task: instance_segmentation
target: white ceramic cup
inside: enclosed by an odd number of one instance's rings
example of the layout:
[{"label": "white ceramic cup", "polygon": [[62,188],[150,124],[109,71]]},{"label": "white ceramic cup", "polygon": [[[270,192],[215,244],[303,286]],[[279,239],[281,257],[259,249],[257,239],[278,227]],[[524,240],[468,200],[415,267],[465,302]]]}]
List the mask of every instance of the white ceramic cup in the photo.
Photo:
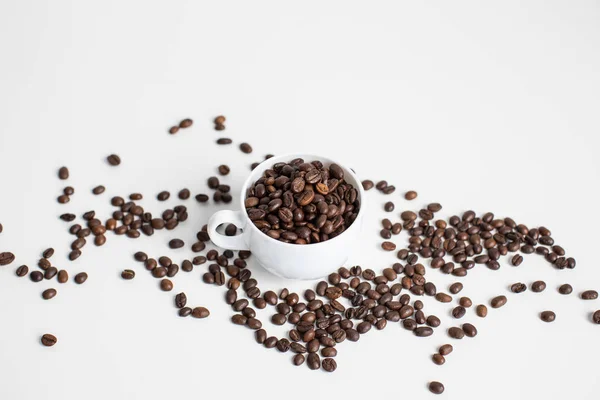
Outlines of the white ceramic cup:
[{"label": "white ceramic cup", "polygon": [[[291,279],[315,279],[320,278],[336,270],[345,263],[359,240],[363,216],[365,211],[364,192],[361,182],[352,170],[343,165],[325,157],[306,154],[290,154],[271,158],[264,161],[255,168],[246,180],[240,193],[241,211],[224,210],[216,212],[210,219],[208,223],[208,232],[213,243],[222,248],[233,250],[250,250],[252,254],[265,269],[278,276]],[[262,176],[263,172],[279,162],[288,162],[296,158],[301,158],[308,162],[318,160],[327,166],[333,163],[338,164],[344,171],[344,179],[358,190],[358,197],[361,206],[356,219],[342,234],[324,242],[302,245],[281,242],[268,236],[257,228],[248,217],[244,205],[248,188]],[[234,224],[243,232],[235,236],[226,236],[216,231],[218,226],[230,223]]]}]

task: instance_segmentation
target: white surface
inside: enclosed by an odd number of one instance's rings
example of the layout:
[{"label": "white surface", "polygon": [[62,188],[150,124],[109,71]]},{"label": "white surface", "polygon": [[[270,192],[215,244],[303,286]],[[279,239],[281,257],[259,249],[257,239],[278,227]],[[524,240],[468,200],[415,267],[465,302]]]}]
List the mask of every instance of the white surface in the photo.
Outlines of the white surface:
[{"label": "white surface", "polygon": [[[323,278],[327,276],[349,260],[353,251],[363,239],[361,228],[364,214],[368,207],[364,191],[359,178],[345,165],[323,156],[296,153],[275,156],[264,161],[250,173],[240,188],[239,199],[239,206],[234,210],[222,210],[212,215],[208,222],[208,232],[214,244],[225,249],[240,250],[251,250],[256,261],[268,271],[281,278],[310,280]],[[249,188],[252,184],[262,177],[264,172],[276,164],[282,162],[288,162],[300,157],[308,162],[318,160],[326,166],[336,163],[345,171],[345,181],[357,188],[357,197],[361,203],[361,208],[354,222],[344,231],[344,235],[340,235],[327,241],[308,246],[299,246],[273,240],[258,229],[250,220],[246,212],[242,207]],[[232,223],[242,230],[241,234],[230,237],[218,233],[217,229],[220,225]]]},{"label": "white surface", "polygon": [[[397,398],[433,398],[425,388],[430,379],[445,382],[447,399],[566,398],[597,399],[600,388],[597,368],[599,327],[589,323],[589,313],[600,307],[600,301],[584,302],[576,297],[581,290],[600,287],[597,244],[599,185],[600,6],[594,1],[426,2],[377,1],[373,2],[153,2],[6,1],[0,2],[0,175],[0,220],[4,225],[0,247],[17,253],[16,264],[0,269],[0,399],[141,399],[225,397],[305,399],[307,395]],[[212,316],[204,321],[177,318],[172,295],[158,291],[157,282],[131,259],[136,250],[183,259],[189,252],[167,250],[166,241],[177,236],[189,242],[216,207],[199,205],[189,199],[190,219],[176,232],[159,232],[150,241],[109,237],[105,248],[86,247],[83,257],[71,264],[66,259],[69,236],[59,214],[66,211],[81,213],[91,208],[106,215],[108,196],[143,191],[145,208],[160,209],[154,195],[164,189],[206,191],[205,179],[224,160],[233,166],[227,183],[241,186],[250,164],[269,152],[279,154],[292,151],[320,152],[347,163],[363,178],[386,179],[399,188],[391,198],[371,192],[371,222],[365,221],[365,243],[352,262],[379,270],[395,260],[377,248],[382,202],[393,198],[398,210],[439,200],[446,216],[471,208],[550,227],[555,237],[579,262],[575,271],[555,271],[537,257],[527,256],[520,269],[504,265],[497,273],[481,267],[468,275],[463,293],[479,303],[506,291],[509,283],[545,279],[549,288],[542,294],[509,295],[509,304],[480,321],[470,311],[464,320],[476,323],[480,335],[454,344],[440,328],[431,338],[418,339],[396,325],[339,346],[338,369],[334,375],[291,366],[291,355],[259,347],[248,329],[230,324],[231,309],[222,301],[224,289],[201,284],[202,267],[175,278],[176,291],[185,290],[191,304],[209,306]],[[56,298],[45,303],[39,295],[49,284],[14,278],[14,268],[24,262],[33,268],[42,249],[55,246],[54,263],[70,272],[88,271],[90,278],[84,286],[62,285]],[[252,144],[256,152],[246,156],[234,148],[215,148],[211,119],[220,113],[228,116],[226,135]],[[71,168],[70,184],[78,190],[67,207],[54,201],[63,185],[55,176],[63,163]],[[281,280],[255,269],[261,288],[303,289],[307,284]],[[442,368],[428,359],[439,345],[449,341],[456,347]],[[190,115],[196,124],[174,137],[165,133],[170,125]],[[39,346],[39,336],[47,331],[58,335],[59,343],[51,349]],[[447,307],[425,298],[427,310],[441,315],[448,327]],[[536,313],[552,308],[558,315],[554,324],[542,324]],[[110,168],[102,160],[114,151],[124,159],[120,168]],[[576,293],[566,298],[554,291],[564,281],[573,284]],[[400,196],[407,189],[419,190],[419,198],[409,205]],[[138,271],[134,281],[123,281],[118,274],[126,267]],[[440,290],[453,280],[430,270]],[[97,183],[108,186],[105,194],[95,198],[88,193]],[[266,325],[270,333],[280,335],[286,331]]]}]

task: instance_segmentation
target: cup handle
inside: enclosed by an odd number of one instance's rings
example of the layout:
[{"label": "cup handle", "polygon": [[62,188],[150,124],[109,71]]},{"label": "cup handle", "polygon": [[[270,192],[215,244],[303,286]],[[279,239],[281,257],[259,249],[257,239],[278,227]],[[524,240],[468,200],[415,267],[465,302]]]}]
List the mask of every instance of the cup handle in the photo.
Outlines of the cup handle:
[{"label": "cup handle", "polygon": [[245,219],[241,212],[229,210],[222,210],[213,214],[209,220],[207,229],[211,240],[216,246],[231,250],[250,250],[242,237],[246,234],[245,230],[242,234],[234,236],[229,236],[223,235],[217,232],[217,227],[224,223],[231,223],[240,229],[245,229]]}]

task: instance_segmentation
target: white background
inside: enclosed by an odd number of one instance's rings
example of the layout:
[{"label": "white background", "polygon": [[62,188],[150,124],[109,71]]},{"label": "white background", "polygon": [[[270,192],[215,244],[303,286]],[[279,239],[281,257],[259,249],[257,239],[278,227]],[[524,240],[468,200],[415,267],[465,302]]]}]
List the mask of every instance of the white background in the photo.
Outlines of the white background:
[{"label": "white background", "polygon": [[[597,399],[600,388],[597,368],[599,327],[590,322],[590,312],[600,308],[600,301],[584,302],[577,297],[583,289],[600,288],[598,245],[600,90],[600,9],[598,1],[469,2],[339,1],[167,1],[5,1],[0,2],[0,181],[0,251],[11,250],[18,256],[14,264],[0,269],[0,399],[141,399],[231,397],[305,399],[309,396],[432,398],[425,387],[431,379],[445,382],[447,399],[564,398]],[[156,281],[131,257],[141,249],[153,256],[169,255],[179,262],[192,254],[189,250],[168,250],[167,240],[180,236],[190,245],[196,232],[216,208],[187,200],[191,218],[177,230],[135,241],[110,235],[104,248],[88,245],[76,263],[66,259],[70,235],[58,214],[93,209],[106,218],[110,196],[138,191],[145,194],[144,207],[159,212],[156,192],[189,187],[193,193],[206,192],[206,179],[222,161],[230,164],[235,208],[238,188],[252,163],[268,153],[317,152],[345,161],[363,178],[386,179],[399,189],[391,197],[369,192],[369,221],[364,228],[365,243],[350,260],[378,271],[394,262],[394,255],[380,251],[378,234],[383,202],[393,199],[397,211],[439,200],[444,206],[443,217],[469,209],[511,216],[519,222],[550,227],[556,240],[579,261],[576,270],[556,271],[538,256],[527,256],[519,269],[505,265],[496,273],[481,267],[469,272],[463,294],[485,304],[495,295],[508,294],[508,304],[481,320],[470,310],[464,320],[474,322],[480,331],[476,338],[453,342],[440,327],[431,338],[417,338],[396,324],[339,346],[338,369],[334,375],[291,365],[291,356],[255,344],[251,330],[230,324],[231,309],[222,301],[224,289],[205,285],[199,280],[207,265],[176,276],[174,293],[159,292]],[[57,250],[52,262],[72,275],[86,270],[90,277],[84,285],[31,282],[13,275],[18,264],[34,268],[42,250],[50,245]],[[217,114],[227,115],[226,136],[253,144],[254,154],[244,155],[235,146],[217,148],[211,122]],[[177,317],[172,295],[184,289],[191,304],[208,306],[213,314],[204,321]],[[314,284],[279,280],[251,264],[261,288],[302,290]],[[68,164],[76,192],[68,206],[55,201],[65,183],[55,177],[59,166]],[[506,286],[517,281],[527,282],[543,278],[549,285],[545,293],[509,294]],[[452,342],[456,348],[441,368],[430,361],[431,354],[444,342]],[[426,310],[444,318],[443,329],[452,325],[448,307],[426,298]],[[195,119],[194,127],[173,137],[166,133],[168,127],[186,116]],[[427,276],[443,291],[454,279],[431,270]],[[39,337],[49,331],[60,339],[52,349],[39,345]],[[537,314],[549,308],[558,314],[555,324],[542,324]],[[108,167],[103,158],[116,151],[124,161],[119,168]],[[572,296],[559,296],[555,287],[568,281],[576,288]],[[287,327],[271,327],[266,312],[260,314],[270,334],[284,335]],[[44,302],[39,294],[50,285],[58,288],[57,298]],[[137,270],[135,281],[123,281],[119,273],[124,267]],[[418,190],[419,198],[410,204],[401,197],[408,188]],[[90,189],[99,183],[108,186],[103,196],[91,196]]]}]

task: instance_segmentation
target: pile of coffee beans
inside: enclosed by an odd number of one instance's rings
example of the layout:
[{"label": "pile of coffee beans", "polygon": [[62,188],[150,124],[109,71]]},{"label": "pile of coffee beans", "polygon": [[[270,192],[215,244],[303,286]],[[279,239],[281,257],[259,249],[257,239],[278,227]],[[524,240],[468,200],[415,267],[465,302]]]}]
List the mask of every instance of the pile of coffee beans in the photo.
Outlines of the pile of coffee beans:
[{"label": "pile of coffee beans", "polygon": [[345,180],[345,171],[338,164],[324,165],[319,161],[305,162],[301,157],[286,163],[276,163],[269,169],[265,170],[262,176],[248,190],[245,202],[246,211],[250,219],[259,230],[272,238],[286,243],[301,244],[319,243],[333,238],[343,233],[355,220],[360,210],[359,190]]},{"label": "pile of coffee beans", "polygon": [[[133,256],[158,282],[157,287],[163,291],[173,291],[180,271],[191,272],[197,266],[207,264],[202,280],[207,284],[223,287],[225,301],[232,309],[231,322],[253,330],[257,344],[282,353],[292,353],[291,362],[296,366],[306,364],[310,370],[336,371],[337,344],[345,341],[358,342],[363,335],[397,324],[416,337],[430,337],[442,324],[442,318],[427,312],[424,301],[427,297],[448,305],[452,320],[461,321],[460,326],[451,326],[444,332],[451,340],[467,340],[478,335],[477,327],[469,320],[471,313],[480,318],[488,317],[488,306],[474,303],[468,296],[457,297],[464,287],[462,282],[453,282],[446,292],[438,290],[428,270],[452,275],[462,281],[472,268],[500,269],[502,257],[507,257],[513,267],[520,267],[530,255],[542,257],[558,270],[575,268],[576,262],[553,238],[550,230],[543,226],[531,228],[510,218],[498,218],[491,212],[480,214],[470,211],[443,220],[435,216],[443,207],[438,203],[431,203],[422,209],[397,212],[394,202],[388,201],[382,206],[389,217],[382,220],[381,248],[397,259],[379,272],[356,265],[350,268],[342,267],[302,293],[261,288],[248,267],[249,252],[211,249],[206,224],[197,234],[197,241],[190,246],[193,255],[177,263],[167,256],[151,257],[140,251]],[[248,190],[245,205],[249,217],[260,230],[272,238],[289,243],[306,244],[321,242],[341,234],[352,224],[360,210],[358,190],[346,181],[344,170],[336,164],[324,165],[318,161],[295,160],[274,164]],[[173,230],[188,219],[188,207],[179,205],[154,215],[139,204],[144,198],[143,193],[133,193],[128,196],[113,196],[109,201],[115,209],[111,216],[101,218],[92,210],[83,214],[79,224],[75,214],[64,212],[59,219],[70,223],[69,232],[77,238],[71,243],[70,261],[79,257],[88,237],[93,236],[97,247],[105,244],[109,233],[136,239],[164,229]],[[27,264],[16,267],[15,274],[19,277],[29,276],[32,283],[55,279],[60,285],[69,281],[69,273],[52,265],[53,248],[46,248],[37,264],[39,270],[29,271]],[[187,294],[180,292],[173,299],[178,316],[202,319],[210,316],[209,308],[202,306],[189,306]],[[214,175],[207,180],[214,202],[231,203],[230,187]],[[290,328],[285,338],[272,336],[257,317],[256,309],[271,309],[270,322],[279,326],[286,325]],[[547,285],[543,280],[530,283],[517,282],[507,287],[507,293],[544,292]],[[386,180],[361,182],[365,191],[375,188],[382,194],[390,195],[396,191]],[[431,357],[432,362],[441,366],[453,350],[453,345],[445,343]],[[487,301],[492,311],[508,304],[507,295],[498,294]],[[0,266],[8,266],[16,260],[13,252],[0,252]],[[539,310],[539,320],[548,323],[556,321],[555,311]],[[135,284],[136,267],[122,269],[121,278]],[[76,190],[68,185],[59,197],[59,203],[67,204]],[[598,291],[588,289],[579,292],[579,297],[586,301],[598,299]],[[432,393],[441,394],[445,389],[442,383],[430,380],[427,387]],[[185,119],[168,131],[173,134],[192,125],[192,119]],[[172,238],[164,244],[172,249],[185,249],[182,239]],[[40,339],[44,347],[57,344],[56,336],[46,333]],[[81,285],[89,279],[86,272],[73,272],[75,283]],[[50,300],[58,294],[56,288],[46,288],[42,293],[43,300]],[[556,290],[562,295],[570,295],[575,289],[565,282]],[[223,163],[217,169],[222,179],[226,179],[232,169]],[[409,236],[406,245],[401,247],[394,240],[403,231]],[[189,188],[178,191],[178,199],[185,201],[192,196]],[[121,158],[114,154],[105,159],[112,166],[120,165]],[[69,179],[69,169],[61,166],[57,176],[62,180]],[[592,323],[600,324],[600,309],[589,313]],[[249,143],[240,143],[239,148],[245,155],[254,152]],[[211,196],[201,193],[194,196],[199,203],[209,203]],[[214,119],[216,130],[224,130],[225,116]],[[414,201],[418,192],[411,190],[404,193],[405,200]],[[164,190],[156,197],[161,201],[169,200],[171,192]],[[237,226],[230,224],[224,230],[230,236],[237,234]],[[104,185],[92,188],[92,194],[99,195],[107,191]],[[219,138],[216,144],[231,145],[232,139]]]}]

